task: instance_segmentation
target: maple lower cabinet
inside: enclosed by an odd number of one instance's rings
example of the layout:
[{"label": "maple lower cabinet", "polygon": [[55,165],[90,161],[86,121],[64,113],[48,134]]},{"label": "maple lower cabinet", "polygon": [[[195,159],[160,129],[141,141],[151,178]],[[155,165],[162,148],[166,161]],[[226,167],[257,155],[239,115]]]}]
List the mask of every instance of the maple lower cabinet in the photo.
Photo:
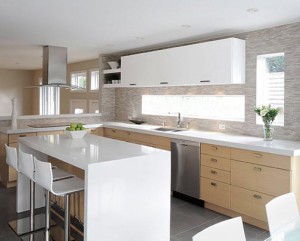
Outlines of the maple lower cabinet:
[{"label": "maple lower cabinet", "polygon": [[218,206],[229,209],[230,207],[230,148],[216,145],[206,144],[204,142],[201,146],[200,183],[200,199]]},{"label": "maple lower cabinet", "polygon": [[137,144],[149,146],[157,148],[166,150],[170,150],[171,146],[171,142],[170,138],[159,136],[147,134],[140,133],[112,128],[104,128],[103,132],[103,136],[106,137],[110,138],[129,142]]},{"label": "maple lower cabinet", "polygon": [[261,228],[268,229],[265,205],[274,198],[289,192],[294,192],[300,205],[300,190],[299,186],[300,180],[300,158],[280,155],[268,153],[208,144],[203,143],[201,146],[201,179],[200,199],[205,200],[205,207],[233,217],[238,216],[242,216],[244,221]]}]

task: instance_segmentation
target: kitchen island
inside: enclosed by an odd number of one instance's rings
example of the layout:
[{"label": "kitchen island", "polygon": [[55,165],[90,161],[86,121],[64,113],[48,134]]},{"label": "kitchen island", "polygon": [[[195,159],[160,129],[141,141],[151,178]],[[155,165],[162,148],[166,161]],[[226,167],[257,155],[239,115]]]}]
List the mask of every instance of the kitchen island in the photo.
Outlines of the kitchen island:
[{"label": "kitchen island", "polygon": [[[144,146],[88,134],[82,139],[71,139],[64,135],[57,135],[39,136],[20,138],[20,148],[27,153],[31,153],[39,159],[43,161],[54,158],[83,171],[85,183],[84,202],[84,241],[91,241],[154,241],[170,241],[170,152]],[[29,179],[18,173],[17,198],[17,212],[22,212],[29,209]],[[42,190],[37,189],[36,202],[36,207],[43,207],[43,194]]]}]

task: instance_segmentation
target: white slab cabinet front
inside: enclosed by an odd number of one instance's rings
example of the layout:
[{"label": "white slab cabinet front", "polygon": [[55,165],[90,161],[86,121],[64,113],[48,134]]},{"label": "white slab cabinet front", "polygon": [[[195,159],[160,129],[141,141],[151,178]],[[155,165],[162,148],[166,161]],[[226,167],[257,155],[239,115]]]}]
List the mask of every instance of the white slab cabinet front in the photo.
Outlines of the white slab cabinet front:
[{"label": "white slab cabinet front", "polygon": [[234,84],[243,84],[245,81],[245,41],[234,38],[230,38],[220,40],[160,50],[121,57],[122,66],[121,87],[127,87],[174,86],[197,85]]}]

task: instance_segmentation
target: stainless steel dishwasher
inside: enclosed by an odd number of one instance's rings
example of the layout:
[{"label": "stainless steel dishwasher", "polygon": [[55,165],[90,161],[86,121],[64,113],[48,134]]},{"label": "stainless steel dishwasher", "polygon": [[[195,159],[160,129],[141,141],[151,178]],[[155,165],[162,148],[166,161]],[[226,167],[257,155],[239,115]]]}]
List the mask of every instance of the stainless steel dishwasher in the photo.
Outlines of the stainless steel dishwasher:
[{"label": "stainless steel dishwasher", "polygon": [[200,143],[188,141],[180,140],[172,140],[171,145],[171,189],[182,194],[199,199],[200,195]]}]

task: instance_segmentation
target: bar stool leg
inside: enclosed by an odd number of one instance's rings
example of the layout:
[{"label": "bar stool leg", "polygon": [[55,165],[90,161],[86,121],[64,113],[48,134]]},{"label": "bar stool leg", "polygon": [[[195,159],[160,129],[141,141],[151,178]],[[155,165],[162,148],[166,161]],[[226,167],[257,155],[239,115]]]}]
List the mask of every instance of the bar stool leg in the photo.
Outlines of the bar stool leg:
[{"label": "bar stool leg", "polygon": [[69,210],[70,212],[69,207],[69,196],[67,193],[64,197],[65,211],[65,215],[64,219],[65,223],[65,234],[64,232],[65,239],[63,240],[68,241],[69,241],[70,233],[70,219]]},{"label": "bar stool leg", "polygon": [[46,190],[45,193],[45,210],[46,208],[45,213],[45,241],[49,241],[50,233],[50,202],[49,191]]},{"label": "bar stool leg", "polygon": [[31,179],[30,181],[30,231],[33,231],[35,227],[34,222],[35,221],[34,218],[35,202],[35,184]]}]

